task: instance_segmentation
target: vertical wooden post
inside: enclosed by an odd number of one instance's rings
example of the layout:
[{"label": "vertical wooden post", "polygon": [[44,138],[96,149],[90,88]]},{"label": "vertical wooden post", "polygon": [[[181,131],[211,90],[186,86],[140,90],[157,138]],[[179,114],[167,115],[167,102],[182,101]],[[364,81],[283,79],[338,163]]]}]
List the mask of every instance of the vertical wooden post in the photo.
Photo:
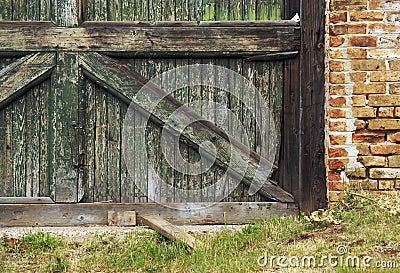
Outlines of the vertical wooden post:
[{"label": "vertical wooden post", "polygon": [[300,180],[300,194],[299,203],[302,211],[309,212],[327,206],[326,185],[326,178],[324,158],[324,115],[324,58],[325,54],[324,45],[325,15],[325,0],[301,0],[302,36],[302,45],[300,59],[300,129],[300,172],[299,176]]},{"label": "vertical wooden post", "polygon": [[[79,153],[78,148],[78,132],[79,128],[78,119],[78,100],[79,82],[78,57],[77,53],[58,52],[57,57],[57,65],[52,77],[52,84],[51,93],[49,96],[50,112],[49,127],[49,174],[50,184],[55,188],[51,188],[51,197],[57,202],[76,202],[80,201],[82,193],[78,188],[78,157]],[[79,7],[78,0],[55,0],[53,19],[57,26],[64,27],[76,27],[78,24],[78,13]]]},{"label": "vertical wooden post", "polygon": [[324,14],[325,0],[285,0],[285,19],[291,19],[296,13],[300,13],[301,20],[301,50],[298,57],[285,61],[284,84],[283,137],[280,160],[280,179],[282,187],[293,194],[300,207],[300,211],[310,212],[327,205],[324,157],[324,38]]},{"label": "vertical wooden post", "polygon": [[[299,130],[300,122],[299,118],[300,102],[300,58],[299,54],[296,58],[287,60],[284,63],[284,85],[282,127],[282,141],[280,154],[279,171],[279,179],[281,187],[292,194],[297,202],[299,201],[299,149],[300,145],[299,140]],[[295,16],[295,14],[300,12],[300,0],[285,0],[285,10],[284,19],[289,20]]]},{"label": "vertical wooden post", "polygon": [[53,198],[56,202],[78,202],[81,197],[78,197],[78,181],[76,165],[78,164],[78,132],[79,128],[78,119],[78,58],[76,53],[66,53],[60,52],[57,57],[57,65],[52,78],[52,85],[51,92],[49,96],[50,104],[49,145],[50,149],[49,154],[51,156],[49,164],[49,179],[53,179],[51,185],[54,185]]}]

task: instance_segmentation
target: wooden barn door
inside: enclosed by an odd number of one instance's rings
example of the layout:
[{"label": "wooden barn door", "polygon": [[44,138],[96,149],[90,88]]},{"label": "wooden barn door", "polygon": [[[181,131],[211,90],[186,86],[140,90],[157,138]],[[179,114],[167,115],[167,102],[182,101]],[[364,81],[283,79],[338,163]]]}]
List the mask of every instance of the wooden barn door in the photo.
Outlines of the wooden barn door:
[{"label": "wooden barn door", "polygon": [[[0,2],[0,46],[2,70],[0,74],[0,108],[1,148],[6,156],[0,160],[0,170],[4,182],[0,196],[47,196],[58,202],[148,202],[149,193],[138,189],[137,183],[146,183],[151,191],[151,180],[148,175],[148,165],[143,164],[140,158],[136,159],[138,168],[134,175],[129,175],[122,156],[122,124],[128,105],[135,97],[126,93],[129,87],[134,94],[140,86],[132,87],[133,82],[141,82],[169,69],[199,63],[220,65],[234,70],[253,82],[275,114],[275,124],[280,131],[285,84],[283,80],[285,60],[296,56],[300,48],[300,22],[282,19],[290,1],[279,0],[253,1],[230,0],[198,1],[184,0],[180,1],[116,0],[106,2],[66,0],[33,2],[26,6],[19,6],[19,2],[4,0]],[[158,145],[162,125],[149,122],[144,142],[135,145],[146,145],[150,162],[167,181],[180,187],[195,188],[214,183],[224,172],[224,166],[216,164],[205,174],[191,177],[183,175],[168,167]],[[200,89],[181,90],[173,95],[183,104],[188,104],[193,100],[206,97],[224,104],[230,109],[237,109],[237,116],[251,132],[250,147],[256,154],[264,144],[258,141],[259,132],[254,129],[254,123],[240,103],[217,90]],[[224,201],[270,201],[293,202],[293,198],[279,186],[286,183],[278,180],[285,175],[278,173],[266,182],[254,196],[247,194],[252,177],[250,173]],[[179,149],[189,162],[197,162],[199,155],[196,144],[183,142]],[[162,194],[163,202],[181,202],[204,201],[190,196],[178,198],[172,192]],[[281,161],[277,157],[278,170]]]}]

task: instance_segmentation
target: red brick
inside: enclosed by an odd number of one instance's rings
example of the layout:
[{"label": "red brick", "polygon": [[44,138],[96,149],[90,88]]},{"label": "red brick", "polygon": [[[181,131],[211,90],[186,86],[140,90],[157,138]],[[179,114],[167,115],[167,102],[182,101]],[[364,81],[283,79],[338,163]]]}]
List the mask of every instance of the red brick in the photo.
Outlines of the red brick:
[{"label": "red brick", "polygon": [[376,47],[377,43],[377,37],[373,36],[350,36],[349,39],[349,46],[368,47]]},{"label": "red brick", "polygon": [[348,48],[347,50],[347,54],[349,59],[363,59],[367,58],[367,49],[359,48]]},{"label": "red brick", "polygon": [[367,77],[367,73],[365,72],[353,72],[351,73],[350,74],[350,78],[352,82],[361,83],[366,82]]},{"label": "red brick", "polygon": [[330,85],[329,89],[329,93],[332,95],[344,95],[346,93],[345,86],[341,85]]},{"label": "red brick", "polygon": [[378,60],[370,59],[368,60],[353,60],[351,64],[351,66],[353,70],[364,71],[369,71],[386,70],[386,65],[384,60]]},{"label": "red brick", "polygon": [[335,84],[341,84],[345,83],[345,74],[343,73],[330,73],[330,83]]},{"label": "red brick", "polygon": [[361,22],[368,21],[379,21],[383,20],[384,16],[384,14],[383,12],[371,11],[357,11],[355,12],[350,12],[350,20],[353,21],[363,21]]},{"label": "red brick", "polygon": [[366,34],[366,24],[339,24],[335,25],[331,25],[330,28],[330,34],[333,35],[353,34]]},{"label": "red brick", "polygon": [[357,132],[353,134],[352,138],[354,143],[365,143],[363,142],[370,143],[375,143],[384,142],[385,138],[385,134],[384,133],[366,132]]},{"label": "red brick", "polygon": [[337,47],[341,45],[345,42],[345,39],[343,37],[339,36],[330,36],[330,46],[333,47]]},{"label": "red brick", "polygon": [[346,116],[346,111],[341,109],[329,109],[329,117],[334,118],[345,118]]},{"label": "red brick", "polygon": [[329,53],[329,57],[332,59],[339,59],[343,58],[343,55],[341,51],[339,50],[330,50],[328,51]]},{"label": "red brick", "polygon": [[347,163],[348,165],[349,160],[348,158],[344,158],[342,159],[328,159],[328,163],[330,171],[331,170],[344,170],[346,165]]},{"label": "red brick", "polygon": [[347,137],[344,135],[331,135],[329,136],[330,138],[330,143],[333,145],[338,145],[345,144],[347,140]]},{"label": "red brick", "polygon": [[346,22],[347,20],[347,12],[332,12],[329,14],[330,22],[331,23],[335,23]]},{"label": "red brick", "polygon": [[330,131],[343,132],[345,132],[347,127],[347,126],[346,122],[342,121],[333,121],[329,122],[329,125]]},{"label": "red brick", "polygon": [[329,67],[330,71],[336,72],[340,72],[344,71],[344,65],[343,61],[330,61],[329,63]]},{"label": "red brick", "polygon": [[354,84],[353,90],[353,94],[385,94],[386,92],[386,84],[384,83],[368,83],[364,84]]},{"label": "red brick", "polygon": [[400,154],[400,144],[386,143],[384,144],[374,144],[370,146],[370,150],[373,155],[389,155]]},{"label": "red brick", "polygon": [[343,148],[329,148],[328,151],[328,156],[331,158],[344,157],[348,156],[348,152]]},{"label": "red brick", "polygon": [[328,179],[328,181],[340,181],[342,180],[341,176],[341,172],[339,171],[328,171],[327,173]]},{"label": "red brick", "polygon": [[329,101],[330,106],[335,107],[342,107],[346,105],[346,98],[344,97],[337,97],[335,98],[330,98]]},{"label": "red brick", "polygon": [[327,184],[327,189],[330,191],[344,191],[346,188],[346,182],[345,184],[342,180],[341,182],[339,181],[329,181]]}]

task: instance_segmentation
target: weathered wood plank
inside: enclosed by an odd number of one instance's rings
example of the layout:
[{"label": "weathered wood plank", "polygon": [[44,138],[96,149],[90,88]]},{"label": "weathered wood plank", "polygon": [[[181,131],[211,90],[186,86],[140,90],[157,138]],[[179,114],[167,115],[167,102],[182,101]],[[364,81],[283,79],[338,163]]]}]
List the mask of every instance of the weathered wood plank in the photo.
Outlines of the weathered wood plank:
[{"label": "weathered wood plank", "polygon": [[40,161],[40,134],[41,130],[40,125],[40,119],[42,119],[40,113],[41,109],[40,100],[40,90],[41,86],[37,86],[26,93],[26,127],[25,131],[26,143],[26,155],[25,159],[26,177],[26,197],[39,197]]},{"label": "weathered wood plank", "polygon": [[39,1],[40,13],[40,19],[38,20],[46,21],[50,21],[52,16],[51,13],[52,10],[51,5],[51,0],[41,0]]},{"label": "weathered wood plank", "polygon": [[158,232],[162,235],[171,240],[176,241],[182,242],[188,246],[192,249],[196,249],[202,245],[201,241],[198,240],[186,232],[182,229],[172,224],[161,217],[153,214],[143,215],[140,216],[142,224],[146,225],[152,229]]},{"label": "weathered wood plank", "polygon": [[133,0],[122,0],[121,7],[122,13],[121,17],[122,21],[134,21],[135,19],[135,9],[136,11],[135,5],[135,1]]},{"label": "weathered wood plank", "polygon": [[[123,153],[121,148],[120,158],[121,174],[121,203],[135,203],[137,196],[137,189],[133,177],[129,174]],[[126,112],[127,112],[127,105],[121,102],[120,120],[120,124],[121,128],[122,128]],[[129,139],[128,146],[134,147],[135,143],[135,139]],[[120,147],[122,147],[122,132],[121,130],[120,143]],[[134,136],[134,131],[133,134]]]},{"label": "weathered wood plank", "polygon": [[26,56],[9,65],[0,71],[0,84],[1,88],[0,93],[0,109],[4,107],[11,102],[23,94],[26,90],[35,85],[49,76],[55,64],[54,53],[38,53]]},{"label": "weathered wood plank", "polygon": [[108,99],[107,92],[103,89],[96,85],[95,98],[95,138],[94,143],[95,155],[94,153],[95,159],[94,167],[95,165],[94,196],[94,202],[109,201],[118,201],[116,200],[109,199],[109,191],[110,189],[108,183],[108,140],[107,142],[108,134],[107,130],[108,124],[108,109],[107,105]]},{"label": "weathered wood plank", "polygon": [[299,201],[302,211],[310,212],[327,206],[326,171],[324,160],[325,125],[324,120],[324,92],[321,92],[324,88],[325,81],[324,76],[324,58],[325,54],[324,41],[325,17],[324,12],[325,6],[325,1],[321,0],[311,1],[301,1],[301,12],[300,16],[303,20],[302,25],[302,40],[303,45],[300,56],[300,106],[300,135],[300,141],[299,162],[300,166],[299,179],[300,186]]},{"label": "weathered wood plank", "polygon": [[82,119],[80,119],[80,124],[84,129],[84,137],[82,145],[82,152],[86,154],[85,163],[86,165],[84,169],[84,193],[83,202],[94,202],[95,169],[95,130],[96,122],[95,117],[96,106],[95,102],[96,90],[95,84],[91,81],[85,78],[83,85],[82,92],[84,92],[80,94],[81,99],[79,100],[84,100],[84,111],[81,112]]},{"label": "weathered wood plank", "polygon": [[131,23],[125,22],[123,26],[110,22],[106,24],[100,23],[84,23],[84,28],[70,28],[48,27],[39,26],[34,28],[29,26],[0,25],[0,51],[47,51],[51,50],[82,51],[125,52],[133,51],[144,52],[212,52],[218,55],[223,55],[227,52],[260,52],[277,51],[281,52],[298,50],[300,46],[299,31],[299,26],[290,21],[279,21],[271,23],[261,23],[251,22],[247,24],[243,23],[239,27],[226,22],[215,25],[202,23],[198,25],[181,26],[182,22],[168,22],[169,26],[146,25],[142,23]]},{"label": "weathered wood plank", "polygon": [[137,225],[136,212],[134,211],[122,211],[118,212],[114,211],[108,211],[108,225],[111,226],[135,226]]},{"label": "weathered wood plank", "polygon": [[[189,179],[187,174],[189,170],[187,165],[189,153],[187,145],[181,141],[178,143],[174,143],[175,157],[175,163],[181,171],[175,170],[175,188],[177,189],[175,192],[175,202],[183,202],[188,199],[187,191],[181,191],[188,189]],[[178,88],[174,93],[174,97],[176,98],[184,104],[187,104],[189,99],[189,87]],[[176,86],[182,86],[183,83],[187,81],[188,74],[182,73],[175,76],[176,80]],[[178,68],[189,65],[188,58],[176,59],[176,67]]]},{"label": "weathered wood plank", "polygon": [[24,96],[13,103],[12,130],[12,147],[13,169],[12,167],[13,180],[14,196],[19,197],[25,197],[27,192],[26,191],[26,167],[25,163],[26,155],[26,141],[25,137],[26,127],[26,96]]},{"label": "weathered wood plank", "polygon": [[244,203],[233,203],[228,202],[215,204],[210,207],[211,203],[197,203],[169,204],[179,210],[153,203],[129,204],[100,203],[90,204],[78,203],[80,204],[59,204],[41,205],[37,204],[21,205],[0,205],[0,227],[21,226],[80,226],[97,224],[98,225],[108,225],[108,211],[136,211],[139,221],[141,215],[153,213],[157,213],[161,217],[170,222],[177,225],[231,224],[243,224],[254,223],[279,216],[298,215],[299,211],[297,207],[293,204],[276,203],[266,202]]},{"label": "weathered wood plank", "polygon": [[78,61],[77,54],[73,53],[59,53],[57,60],[57,68],[52,78],[52,90],[50,100],[51,108],[49,146],[53,147],[49,153],[52,157],[49,162],[50,174],[50,183],[55,185],[55,198],[56,202],[77,202],[81,200],[81,196],[78,196],[77,169],[79,152],[75,126],[78,120],[78,94],[79,90]]},{"label": "weathered wood plank", "polygon": [[55,22],[57,26],[68,27],[76,27],[78,24],[78,0],[65,0],[61,1],[56,1],[51,4],[56,6],[55,7],[55,12],[54,17],[55,15],[54,22]]},{"label": "weathered wood plank", "polygon": [[48,142],[49,124],[51,121],[49,118],[49,94],[51,91],[51,81],[46,79],[41,85],[37,99],[39,100],[39,117],[40,115],[39,124],[39,169],[39,196],[44,197],[50,196],[50,189],[48,175],[48,158],[50,158],[48,154]]},{"label": "weathered wood plank", "polygon": [[13,169],[12,146],[12,125],[13,127],[12,118],[12,111],[13,106],[11,105],[8,107],[0,110],[0,150],[2,155],[0,158],[0,171],[1,175],[0,177],[2,182],[0,188],[1,189],[0,196],[13,196]]},{"label": "weathered wood plank", "polygon": [[36,21],[40,20],[40,9],[39,4],[40,2],[36,0],[26,0],[26,4],[27,14],[26,19],[29,21]]},{"label": "weathered wood plank", "polygon": [[12,1],[10,0],[0,0],[0,20],[11,21],[12,19]]},{"label": "weathered wood plank", "polygon": [[49,197],[0,197],[0,204],[52,204],[55,202]]},{"label": "weathered wood plank", "polygon": [[121,5],[121,1],[119,0],[111,0],[106,2],[108,6],[107,16],[107,20],[110,21],[121,21],[122,17]]},{"label": "weathered wood plank", "polygon": [[121,165],[120,157],[121,149],[120,142],[121,144],[121,139],[120,104],[119,100],[114,96],[108,92],[107,105],[107,129],[106,133],[107,149],[107,156],[108,160],[107,169],[107,176],[108,200],[112,200],[115,202],[121,202],[121,183],[120,185],[121,178],[120,173]]},{"label": "weathered wood plank", "polygon": [[[99,82],[102,86],[127,103],[132,101],[146,111],[151,111],[153,121],[164,124],[170,116],[170,114],[180,107],[184,107],[182,104],[171,96],[167,96],[161,103],[160,107],[152,108],[152,103],[158,99],[165,92],[154,86],[146,89],[146,96],[136,97],[135,94],[147,81],[141,76],[134,72],[128,67],[109,58],[96,53],[86,53],[80,55],[81,65],[85,74],[89,77]],[[259,164],[269,164],[269,162],[255,153],[250,151],[238,141],[228,141],[228,136],[216,126],[210,122],[197,122],[187,127],[182,134],[185,138],[197,146],[208,139],[210,135],[214,135],[219,139],[214,144],[218,154],[218,159],[226,169],[226,165],[228,161],[232,169],[232,174],[245,173],[243,182],[249,184],[254,182],[256,171],[261,171],[260,174],[265,179],[269,178],[267,174],[261,174],[264,170],[259,169]],[[289,202],[293,201],[291,195],[284,191],[278,186],[268,181],[261,185],[259,192],[273,199]],[[175,120],[175,124],[185,123],[187,119],[201,120],[201,117],[196,114],[188,108],[173,118],[178,117],[183,120]],[[232,155],[230,159],[231,149],[233,150]],[[249,159],[246,154],[250,154]]]}]

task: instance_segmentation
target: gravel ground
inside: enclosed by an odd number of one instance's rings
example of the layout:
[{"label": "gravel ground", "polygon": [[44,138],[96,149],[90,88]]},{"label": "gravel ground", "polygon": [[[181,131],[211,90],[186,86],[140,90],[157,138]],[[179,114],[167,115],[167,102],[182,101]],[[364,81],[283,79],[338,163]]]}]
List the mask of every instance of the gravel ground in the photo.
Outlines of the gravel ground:
[{"label": "gravel ground", "polygon": [[[128,235],[139,235],[149,230],[147,227],[137,226],[139,227],[125,227],[103,226],[83,226],[81,227],[40,227],[41,230],[54,236],[63,237],[76,241],[82,241],[96,235],[112,235],[118,238],[122,238]],[[227,229],[230,230],[240,230],[245,226],[237,225],[205,225],[201,226],[179,226],[189,233],[196,234],[215,233],[219,231]],[[0,229],[0,237],[15,238],[19,238],[30,231],[32,232],[36,231],[38,227],[4,227]]]}]

